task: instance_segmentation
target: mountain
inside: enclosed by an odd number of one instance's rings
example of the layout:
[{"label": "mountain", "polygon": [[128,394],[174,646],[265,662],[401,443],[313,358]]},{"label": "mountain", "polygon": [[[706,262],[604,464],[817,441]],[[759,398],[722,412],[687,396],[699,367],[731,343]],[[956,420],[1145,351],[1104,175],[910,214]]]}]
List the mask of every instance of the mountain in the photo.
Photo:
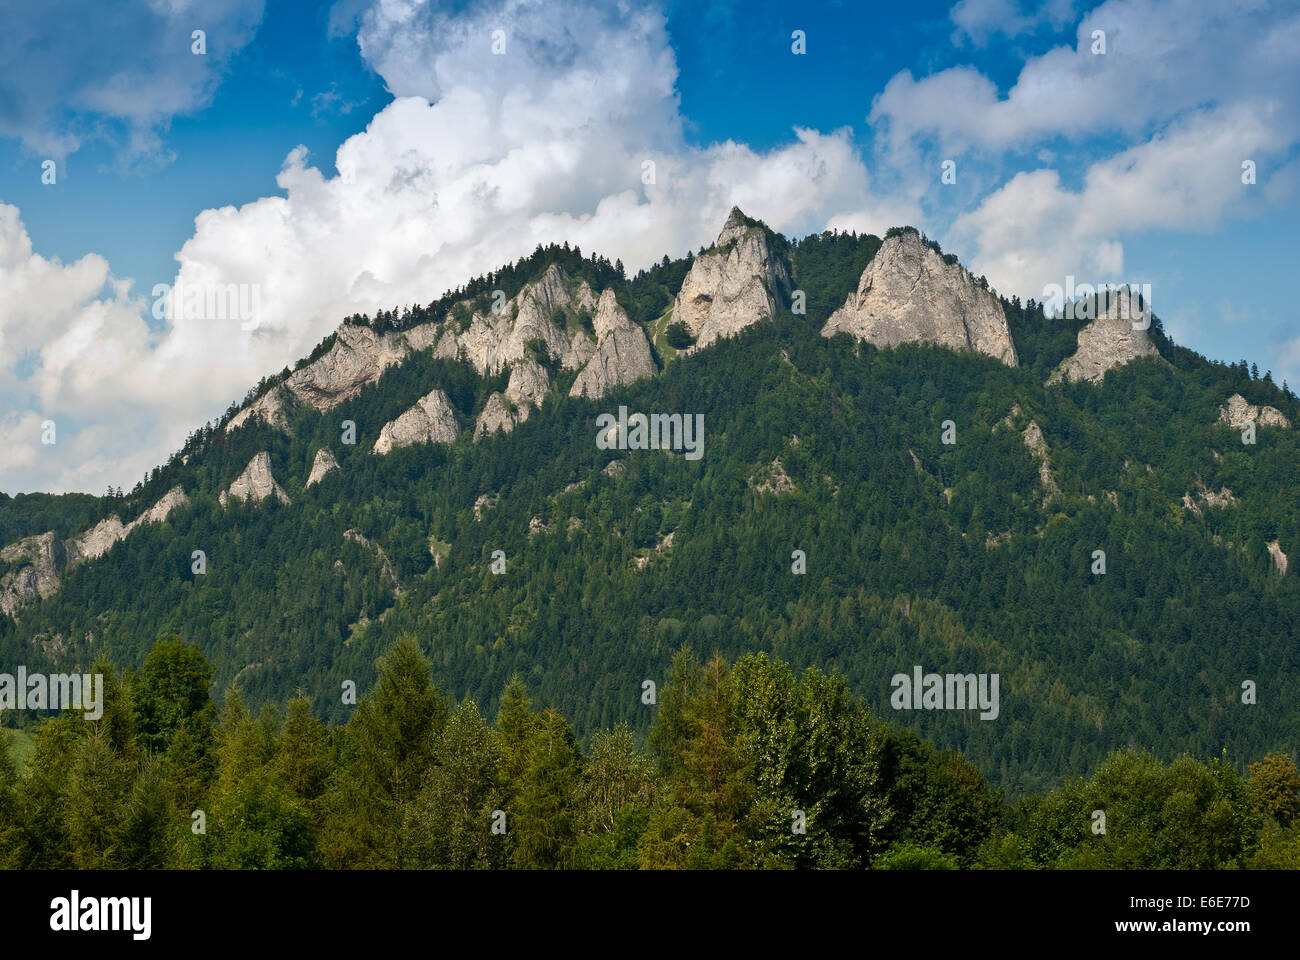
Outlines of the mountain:
[{"label": "mountain", "polygon": [[[137,665],[159,637],[195,641],[213,666],[218,691],[236,685],[247,703],[281,702],[301,688],[320,717],[343,720],[342,684],[371,684],[376,656],[404,633],[420,639],[444,691],[492,710],[512,674],[586,733],[622,720],[645,732],[644,680],[664,684],[674,653],[765,651],[801,668],[838,669],[875,711],[965,755],[1006,791],[1034,790],[1092,770],[1110,750],[1136,742],[1169,759],[1184,752],[1251,762],[1300,735],[1294,633],[1300,588],[1286,561],[1300,543],[1298,399],[1241,364],[1213,363],[1171,342],[1155,315],[1135,350],[1131,326],[1045,316],[1040,305],[1000,297],[911,228],[878,237],[825,233],[791,241],[733,210],[712,249],[626,276],[619,265],[566,246],[545,247],[423,307],[348,318],[293,370],[269,377],[127,494],[0,497],[0,658],[36,669],[87,666],[101,653]],[[927,671],[1001,675],[1002,710],[992,723],[961,712],[893,712],[890,679],[919,665]],[[702,452],[601,447],[597,417],[623,413],[704,418]],[[1259,707],[1241,703],[1244,680],[1259,684]],[[1101,375],[1051,377],[1054,370],[1101,368]],[[1250,444],[1238,425],[1254,417],[1260,428]],[[668,342],[677,322],[693,342]]]}]

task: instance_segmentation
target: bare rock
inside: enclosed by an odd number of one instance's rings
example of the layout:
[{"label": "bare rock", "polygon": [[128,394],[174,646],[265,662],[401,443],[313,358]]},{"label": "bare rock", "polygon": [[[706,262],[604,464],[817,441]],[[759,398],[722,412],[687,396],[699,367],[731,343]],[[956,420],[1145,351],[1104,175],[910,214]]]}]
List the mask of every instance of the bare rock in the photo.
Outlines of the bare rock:
[{"label": "bare rock", "polygon": [[306,485],[309,487],[319,482],[330,472],[338,468],[338,462],[332,453],[328,448],[322,447],[316,452]]},{"label": "bare rock", "polygon": [[1259,426],[1275,426],[1289,429],[1291,425],[1289,421],[1278,409],[1271,406],[1254,406],[1239,394],[1233,394],[1220,409],[1219,422],[1224,422],[1235,428],[1240,429],[1249,421],[1253,421]]},{"label": "bare rock", "polygon": [[224,507],[232,497],[246,502],[259,502],[270,496],[274,495],[281,504],[288,505],[291,501],[273,478],[270,459],[268,452],[262,452],[254,456],[244,471],[228,488],[219,495],[219,502]]},{"label": "bare rock", "polygon": [[700,349],[720,338],[732,336],[755,323],[773,316],[779,305],[778,297],[786,298],[791,290],[788,269],[772,251],[766,231],[757,226],[750,226],[738,208],[733,208],[713,248],[696,257],[674,302],[672,322],[683,322],[697,341],[690,351]]},{"label": "bare rock", "polygon": [[1236,499],[1231,490],[1223,486],[1217,491],[1208,489],[1198,477],[1195,483],[1196,490],[1184,494],[1182,502],[1185,508],[1200,516],[1206,508],[1228,508],[1236,505]]},{"label": "bare rock", "polygon": [[1059,493],[1059,489],[1052,475],[1048,449],[1041,429],[1035,421],[1031,420],[1022,435],[1026,446],[1033,457],[1039,461],[1040,483],[1044,491],[1045,500],[1049,499]]},{"label": "bare rock", "polygon": [[131,528],[122,524],[118,516],[113,515],[101,521],[92,528],[70,542],[68,551],[70,564],[78,561],[96,559],[110,550],[113,545],[125,538]]},{"label": "bare rock", "polygon": [[1288,566],[1288,556],[1281,550],[1279,541],[1273,541],[1267,544],[1267,548],[1274,565],[1275,569],[1280,576],[1285,576]]},{"label": "bare rock", "polygon": [[531,406],[540,407],[550,386],[551,380],[548,371],[531,357],[526,357],[512,365],[511,374],[505,392],[506,397],[519,407]]},{"label": "bare rock", "polygon": [[34,598],[47,598],[57,591],[59,584],[59,575],[69,562],[67,544],[51,531],[25,538],[0,549],[0,562],[25,565],[6,574],[0,582],[0,611],[10,616],[23,603]]},{"label": "bare rock", "polygon": [[227,425],[227,431],[233,431],[242,426],[250,419],[255,416],[270,426],[288,430],[287,417],[284,407],[286,394],[282,385],[276,385],[235,414]]},{"label": "bare rock", "polygon": [[407,446],[418,443],[451,443],[456,439],[460,431],[454,411],[445,393],[439,389],[434,389],[396,419],[385,424],[372,450],[381,455],[390,452],[394,447]]},{"label": "bare rock", "polygon": [[378,335],[367,326],[344,323],[338,328],[335,342],[324,356],[291,374],[284,384],[295,396],[319,410],[324,411],[358,394],[364,386],[377,380],[388,367],[400,362],[410,349],[405,336],[397,333]]},{"label": "bare rock", "polygon": [[1134,323],[1141,313],[1127,286],[1121,286],[1119,290],[1106,297],[1108,304],[1103,312],[1078,332],[1076,352],[1060,364],[1049,378],[1048,383],[1083,381],[1101,383],[1107,372],[1141,357],[1159,357],[1158,351],[1148,336],[1146,329],[1134,329]]},{"label": "bare rock", "polygon": [[792,493],[796,490],[796,486],[785,470],[780,456],[748,479],[749,485],[759,493],[768,493],[779,495]]},{"label": "bare rock", "polygon": [[961,264],[949,263],[922,240],[918,232],[909,229],[886,240],[862,274],[858,288],[828,320],[821,333],[828,338],[842,332],[884,348],[908,342],[924,342],[987,354],[1013,367],[1019,363],[1001,302],[991,293],[980,286]]},{"label": "bare rock", "polygon": [[491,375],[526,357],[529,341],[540,340],[551,356],[557,358],[565,369],[579,369],[594,353],[595,343],[581,327],[570,330],[568,321],[594,309],[596,301],[585,281],[571,282],[557,265],[552,264],[538,280],[526,286],[498,312],[494,310],[474,314],[467,329],[462,334],[449,330],[438,343],[434,356],[458,356],[470,363],[480,375]]},{"label": "bare rock", "polygon": [[476,421],[474,432],[475,441],[498,431],[509,433],[519,420],[509,399],[503,394],[498,392],[490,395]]},{"label": "bare rock", "polygon": [[593,322],[597,338],[595,353],[582,369],[570,390],[570,396],[596,399],[602,397],[612,389],[655,374],[657,369],[652,356],[649,343],[640,327],[633,323],[617,302],[613,290],[607,289],[600,296]]}]

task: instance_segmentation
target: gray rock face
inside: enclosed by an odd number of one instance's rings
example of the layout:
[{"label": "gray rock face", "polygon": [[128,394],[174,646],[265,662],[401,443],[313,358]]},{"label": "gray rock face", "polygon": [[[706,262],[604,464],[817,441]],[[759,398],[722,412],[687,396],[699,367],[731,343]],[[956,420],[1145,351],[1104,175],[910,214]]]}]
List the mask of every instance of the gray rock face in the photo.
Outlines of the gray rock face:
[{"label": "gray rock face", "polygon": [[434,389],[396,419],[385,424],[372,452],[383,455],[389,452],[394,448],[419,443],[452,443],[460,432],[453,409],[445,393],[439,389]]},{"label": "gray rock face", "polygon": [[1228,488],[1222,487],[1217,491],[1207,488],[1203,482],[1198,478],[1195,484],[1196,490],[1184,493],[1182,501],[1185,508],[1199,516],[1208,508],[1229,508],[1235,506],[1237,501],[1232,491]]},{"label": "gray rock face", "polygon": [[1276,426],[1289,429],[1291,425],[1289,421],[1278,409],[1267,405],[1258,407],[1250,404],[1239,394],[1233,394],[1227,401],[1226,405],[1220,407],[1219,422],[1224,422],[1235,428],[1240,429],[1249,421],[1254,421],[1259,426]]},{"label": "gray rock face", "polygon": [[228,488],[219,495],[219,502],[224,507],[232,497],[243,501],[259,502],[270,496],[274,495],[281,504],[288,505],[291,501],[275,481],[272,475],[269,454],[262,451],[254,457],[240,476]]},{"label": "gray rock face", "polygon": [[181,487],[176,485],[156,503],[130,524],[123,525],[117,515],[110,516],[73,539],[61,540],[52,532],[26,538],[0,550],[0,561],[24,565],[0,578],[0,612],[10,616],[21,603],[33,598],[45,598],[56,592],[60,585],[59,575],[63,569],[100,557],[139,526],[164,520],[175,507],[188,501]]},{"label": "gray rock face", "polygon": [[1032,457],[1039,461],[1039,469],[1040,483],[1043,488],[1045,501],[1059,493],[1059,489],[1052,475],[1048,449],[1041,429],[1035,421],[1031,420],[1022,435],[1024,442]]},{"label": "gray rock face", "polygon": [[501,310],[474,314],[465,332],[457,332],[449,326],[436,343],[435,356],[459,357],[470,363],[480,375],[493,374],[527,357],[526,345],[532,340],[541,340],[552,357],[557,357],[565,369],[579,369],[595,351],[595,341],[579,326],[571,330],[569,321],[595,310],[596,300],[586,282],[571,283],[557,265],[552,264],[540,279],[524,287],[514,299],[505,302]]},{"label": "gray rock face", "polygon": [[473,439],[477,440],[500,430],[508,433],[523,417],[517,417],[510,401],[500,392],[491,394],[476,421]]},{"label": "gray rock face", "polygon": [[83,559],[87,560],[96,559],[104,554],[116,543],[126,537],[130,528],[123,525],[118,517],[114,515],[101,521],[88,531],[71,541],[68,551],[70,562]]},{"label": "gray rock face", "polygon": [[285,393],[283,386],[277,385],[262,395],[232,417],[226,429],[232,431],[242,426],[255,415],[269,425],[287,430],[287,417],[284,409]]},{"label": "gray rock face", "polygon": [[700,349],[723,337],[729,337],[762,320],[772,317],[779,305],[777,297],[786,298],[790,292],[790,278],[786,266],[773,253],[766,232],[760,227],[747,225],[739,209],[733,208],[713,248],[696,257],[674,302],[672,320],[683,322],[697,341],[690,350]]},{"label": "gray rock face", "polygon": [[1267,548],[1274,565],[1275,569],[1279,576],[1285,576],[1288,568],[1288,556],[1281,550],[1279,541],[1272,541],[1267,544]]},{"label": "gray rock face", "polygon": [[645,334],[618,305],[613,290],[606,289],[601,295],[593,322],[597,337],[597,346],[594,354],[580,372],[570,391],[570,396],[584,396],[595,399],[602,397],[614,388],[657,373],[657,369]]},{"label": "gray rock face", "polygon": [[156,523],[164,521],[170,514],[172,510],[189,502],[181,486],[177,485],[172,488],[156,503],[126,528],[128,532],[141,525],[148,523]]},{"label": "gray rock face", "polygon": [[59,574],[69,562],[65,542],[50,532],[25,538],[0,550],[0,560],[10,563],[26,563],[22,567],[7,574],[0,582],[0,611],[11,616],[17,607],[26,601],[38,597],[44,600],[59,588]]},{"label": "gray rock face", "polygon": [[506,397],[520,407],[531,406],[540,407],[551,382],[550,377],[546,369],[533,359],[529,357],[514,363],[505,392]]},{"label": "gray rock face", "polygon": [[1101,382],[1107,372],[1140,357],[1160,355],[1144,329],[1134,329],[1132,325],[1140,312],[1127,287],[1122,287],[1119,291],[1109,296],[1106,310],[1079,331],[1076,352],[1060,364],[1049,378],[1048,383],[1079,381]]},{"label": "gray rock face", "polygon": [[925,244],[918,233],[910,229],[887,239],[862,274],[857,289],[823,326],[822,335],[830,337],[843,332],[881,347],[893,347],[906,342],[923,342],[983,353],[1014,367],[1019,363],[1001,303],[987,290],[982,288],[962,266],[945,262],[942,256]]},{"label": "gray rock face", "polygon": [[329,472],[338,468],[338,462],[328,448],[322,447],[317,451],[305,486],[309,487],[321,481]]},{"label": "gray rock face", "polygon": [[390,366],[399,363],[410,350],[407,339],[403,334],[390,333],[379,336],[371,328],[344,323],[338,328],[336,341],[324,356],[290,375],[284,384],[297,398],[319,410],[324,411],[358,394],[365,385],[375,381]]}]

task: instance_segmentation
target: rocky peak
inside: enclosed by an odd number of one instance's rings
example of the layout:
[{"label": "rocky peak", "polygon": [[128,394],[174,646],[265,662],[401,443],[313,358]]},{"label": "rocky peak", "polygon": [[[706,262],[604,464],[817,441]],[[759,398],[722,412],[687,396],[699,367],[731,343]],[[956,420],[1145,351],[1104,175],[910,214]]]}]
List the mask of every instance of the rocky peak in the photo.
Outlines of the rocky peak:
[{"label": "rocky peak", "polygon": [[1271,406],[1252,406],[1241,394],[1233,394],[1220,409],[1219,422],[1224,422],[1235,428],[1239,429],[1252,420],[1259,426],[1276,426],[1290,429],[1291,423],[1278,409]]},{"label": "rocky peak", "polygon": [[657,373],[657,369],[645,334],[627,315],[619,305],[612,290],[606,288],[599,299],[593,324],[597,337],[597,346],[594,354],[580,372],[570,391],[570,396],[579,397],[600,398],[614,388]]},{"label": "rocky peak", "polygon": [[180,485],[174,486],[150,508],[128,526],[128,532],[143,524],[162,522],[168,517],[173,509],[188,503],[188,499]]},{"label": "rocky peak", "polygon": [[291,501],[273,478],[269,454],[265,451],[255,455],[241,474],[218,498],[223,508],[232,497],[244,501],[260,502],[273,494],[281,504],[288,505]]},{"label": "rocky peak", "polygon": [[821,334],[828,337],[843,332],[881,347],[893,347],[906,342],[923,342],[983,353],[1014,367],[1019,363],[1001,303],[992,293],[980,286],[962,265],[948,262],[910,228],[886,239],[861,276],[858,288],[826,322]]},{"label": "rocky peak", "polygon": [[[1048,383],[1079,381],[1102,382],[1107,372],[1141,357],[1159,357],[1158,351],[1141,324],[1141,312],[1126,284],[1106,296],[1107,306],[1098,316],[1078,332],[1076,352],[1060,364],[1050,377]],[[1097,296],[1098,304],[1104,298]]]},{"label": "rocky peak", "polygon": [[329,472],[338,468],[337,460],[328,448],[322,447],[316,452],[306,485],[309,487],[321,481]]},{"label": "rocky peak", "polygon": [[251,418],[255,416],[271,426],[287,430],[287,418],[284,408],[286,393],[283,386],[277,384],[238,412],[229,422],[226,429],[232,431],[242,426]]},{"label": "rocky peak", "polygon": [[[579,369],[595,350],[595,343],[580,326],[570,330],[569,321],[581,313],[593,311],[597,300],[584,280],[573,284],[556,264],[551,264],[540,279],[523,287],[499,312],[490,308],[486,312],[474,313],[467,328],[462,332],[449,325],[438,341],[434,356],[464,359],[481,375],[491,375],[528,356],[527,345],[532,340],[542,340],[551,356],[557,358],[565,369]],[[557,310],[563,315],[562,323],[553,320]]]},{"label": "rocky peak", "polygon": [[377,334],[367,326],[344,323],[338,327],[335,342],[324,356],[292,373],[285,382],[287,389],[303,402],[323,411],[357,395],[366,384],[373,382],[390,366],[399,363],[410,350],[406,336],[400,333]]},{"label": "rocky peak", "polygon": [[721,248],[734,241],[740,239],[750,227],[748,220],[741,210],[734,205],[730,211],[714,246]]},{"label": "rocky peak", "polygon": [[732,336],[755,323],[773,316],[780,303],[777,299],[789,296],[790,280],[787,266],[773,253],[766,230],[746,225],[744,215],[734,207],[713,248],[696,257],[674,302],[672,320],[683,322],[697,341],[691,350],[703,348],[719,338]]},{"label": "rocky peak", "polygon": [[384,425],[373,449],[374,453],[382,455],[390,452],[393,448],[421,443],[452,443],[460,433],[454,410],[446,394],[441,389],[434,389],[394,420]]}]

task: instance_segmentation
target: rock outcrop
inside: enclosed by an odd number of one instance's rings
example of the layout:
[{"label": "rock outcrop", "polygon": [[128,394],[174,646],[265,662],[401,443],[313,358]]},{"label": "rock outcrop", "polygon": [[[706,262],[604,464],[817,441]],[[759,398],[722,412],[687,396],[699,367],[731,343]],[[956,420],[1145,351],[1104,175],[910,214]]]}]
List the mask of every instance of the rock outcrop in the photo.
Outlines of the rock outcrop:
[{"label": "rock outcrop", "polygon": [[1271,406],[1254,406],[1239,394],[1233,394],[1220,409],[1219,422],[1224,422],[1235,428],[1240,429],[1249,421],[1254,421],[1257,426],[1275,426],[1289,429],[1291,425],[1289,420],[1277,409]]},{"label": "rock outcrop", "polygon": [[281,504],[288,505],[291,501],[273,478],[270,459],[268,452],[261,452],[254,456],[240,476],[224,491],[219,495],[219,502],[224,508],[231,498],[247,502],[260,502],[273,494]]},{"label": "rock outcrop", "polygon": [[1108,302],[1106,309],[1078,332],[1076,352],[1060,364],[1049,378],[1048,383],[1083,381],[1101,383],[1107,372],[1141,357],[1160,357],[1144,328],[1134,329],[1133,323],[1140,317],[1140,311],[1127,286],[1121,286],[1119,290],[1105,298]]},{"label": "rock outcrop", "polygon": [[25,538],[0,550],[0,561],[19,566],[0,579],[0,612],[10,616],[18,606],[32,598],[45,598],[56,592],[60,584],[60,574],[64,569],[102,556],[139,526],[164,520],[175,507],[188,501],[181,487],[176,485],[156,503],[130,524],[123,525],[117,515],[111,515],[77,536],[63,541],[52,532]]},{"label": "rock outcrop", "polygon": [[358,394],[365,385],[378,379],[387,368],[400,362],[410,349],[407,337],[400,333],[377,334],[367,326],[344,323],[337,330],[335,342],[323,356],[291,374],[284,385],[300,400],[323,412]]},{"label": "rock outcrop", "polygon": [[471,364],[480,375],[491,375],[528,356],[527,344],[539,339],[565,369],[579,369],[590,357],[596,348],[582,321],[595,310],[597,300],[585,281],[571,282],[557,265],[552,264],[538,280],[525,286],[514,299],[505,302],[499,311],[492,309],[472,315],[468,325],[462,332],[450,325],[439,337],[435,351],[435,357],[458,357]]},{"label": "rock outcrop", "polygon": [[1045,502],[1059,493],[1059,489],[1052,475],[1051,466],[1047,445],[1040,427],[1035,421],[1031,420],[1022,435],[1024,442],[1032,457],[1038,460],[1040,483],[1043,489]]},{"label": "rock outcrop", "polygon": [[5,575],[0,584],[0,611],[10,616],[22,602],[37,597],[43,599],[53,594],[59,587],[59,574],[69,562],[66,544],[51,531],[28,537],[0,549],[0,561],[10,564],[25,564]]},{"label": "rock outcrop", "polygon": [[719,338],[732,336],[757,322],[772,317],[780,304],[790,294],[790,279],[787,267],[773,252],[767,232],[760,226],[752,225],[738,208],[733,207],[713,247],[696,257],[674,302],[672,321],[684,323],[691,334],[697,338],[692,350],[702,349]]},{"label": "rock outcrop", "polygon": [[1235,506],[1237,501],[1232,491],[1226,487],[1222,487],[1217,491],[1208,489],[1198,477],[1195,483],[1196,491],[1189,491],[1183,495],[1182,503],[1186,509],[1200,516],[1206,508],[1227,508]]},{"label": "rock outcrop", "polygon": [[227,431],[232,431],[240,427],[255,416],[271,426],[287,430],[287,417],[284,407],[286,395],[283,385],[276,385],[235,414],[227,425]]},{"label": "rock outcrop", "polygon": [[551,384],[550,375],[543,366],[530,356],[512,364],[510,379],[504,392],[491,394],[476,421],[474,435],[475,441],[498,430],[509,432],[518,424],[527,420],[533,407],[540,407]]},{"label": "rock outcrop", "polygon": [[1281,550],[1279,541],[1272,541],[1267,544],[1267,548],[1274,565],[1274,567],[1279,576],[1285,576],[1288,566],[1288,556]]},{"label": "rock outcrop", "polygon": [[138,526],[148,523],[156,523],[164,521],[174,509],[189,502],[181,486],[177,485],[171,488],[162,498],[128,526],[128,532]]},{"label": "rock outcrop", "polygon": [[396,419],[384,425],[373,449],[374,453],[383,455],[398,447],[422,443],[452,443],[460,432],[454,411],[446,394],[441,389],[434,389]]},{"label": "rock outcrop", "polygon": [[330,472],[338,468],[337,460],[328,448],[322,447],[316,452],[306,485],[309,487],[319,482]]},{"label": "rock outcrop", "polygon": [[603,397],[612,389],[655,374],[657,370],[648,341],[643,331],[632,321],[618,304],[612,290],[607,289],[600,295],[593,323],[596,334],[596,349],[594,354],[581,370],[570,391],[570,396],[597,399]]},{"label": "rock outcrop", "polygon": [[526,418],[527,407],[523,408],[522,415],[517,416],[510,400],[503,393],[494,393],[490,395],[476,421],[474,433],[475,441],[498,431],[510,432],[517,423]]},{"label": "rock outcrop", "polygon": [[916,230],[908,229],[886,239],[860,278],[858,288],[828,320],[821,333],[828,337],[843,332],[881,347],[893,347],[906,342],[934,343],[954,349],[981,352],[1014,367],[1019,362],[1001,303],[992,293],[980,286],[960,264],[950,263],[924,241]]}]

